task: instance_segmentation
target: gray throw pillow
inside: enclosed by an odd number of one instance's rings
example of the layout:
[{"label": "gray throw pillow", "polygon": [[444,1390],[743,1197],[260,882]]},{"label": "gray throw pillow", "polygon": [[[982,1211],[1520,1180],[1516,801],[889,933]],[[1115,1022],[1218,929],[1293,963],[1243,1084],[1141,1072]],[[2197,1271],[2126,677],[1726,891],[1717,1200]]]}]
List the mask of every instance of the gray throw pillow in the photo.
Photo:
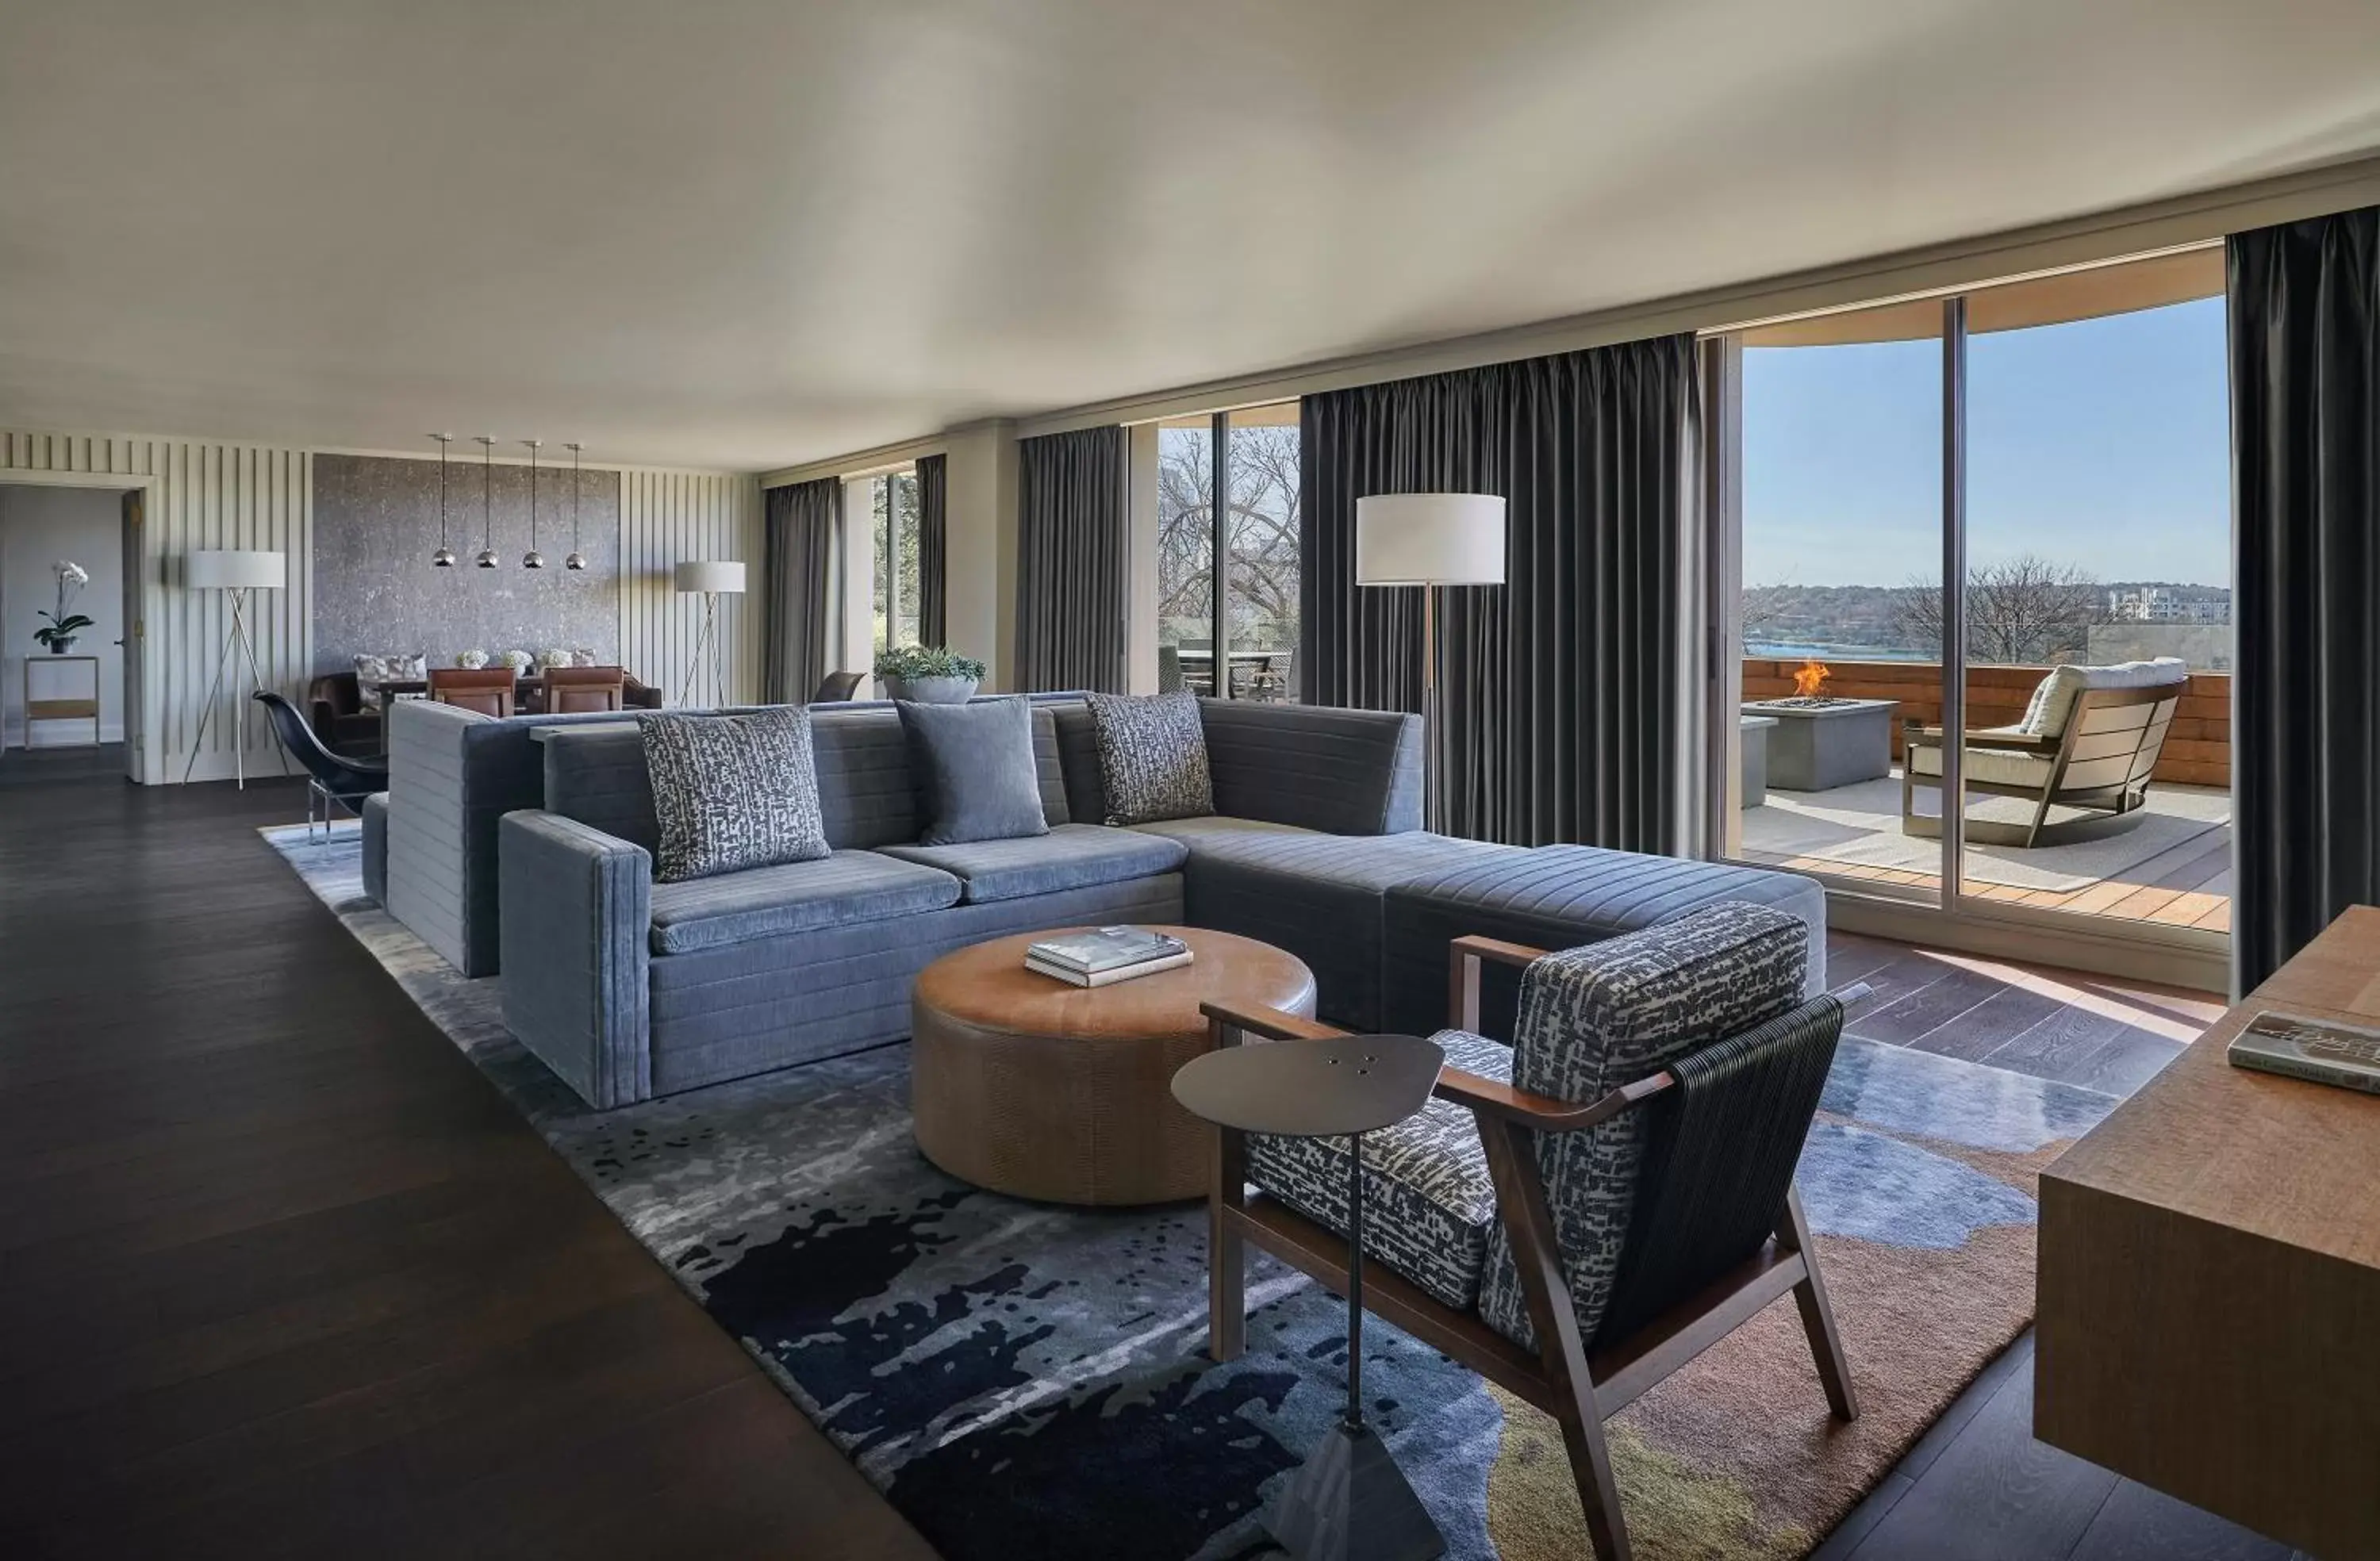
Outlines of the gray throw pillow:
[{"label": "gray throw pillow", "polygon": [[1197,696],[1186,691],[1135,697],[1093,693],[1087,696],[1097,738],[1109,825],[1128,825],[1212,814],[1214,807],[1209,768]]},{"label": "gray throw pillow", "polygon": [[1033,713],[1029,701],[1020,696],[953,705],[896,701],[918,796],[922,845],[943,845],[1043,835],[1048,829],[1035,747]]},{"label": "gray throw pillow", "polygon": [[807,707],[778,707],[735,716],[671,713],[648,716],[638,722],[658,827],[657,882],[682,881],[765,865],[822,858],[832,853],[824,830]]}]

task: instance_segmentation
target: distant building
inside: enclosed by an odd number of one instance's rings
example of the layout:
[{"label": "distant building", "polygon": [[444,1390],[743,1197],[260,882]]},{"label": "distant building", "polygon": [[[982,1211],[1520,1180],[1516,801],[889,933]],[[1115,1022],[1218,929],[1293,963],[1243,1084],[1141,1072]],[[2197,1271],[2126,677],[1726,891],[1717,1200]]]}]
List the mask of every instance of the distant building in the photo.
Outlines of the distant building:
[{"label": "distant building", "polygon": [[2130,590],[2112,590],[2107,593],[2108,618],[2118,623],[2171,623],[2228,624],[2230,617],[2228,597],[2221,599],[2186,598],[2168,587],[2145,586]]},{"label": "distant building", "polygon": [[2228,623],[2129,622],[2091,624],[2088,628],[2084,659],[2094,665],[2173,655],[2185,660],[2192,671],[2225,672],[2232,671],[2233,635]]}]

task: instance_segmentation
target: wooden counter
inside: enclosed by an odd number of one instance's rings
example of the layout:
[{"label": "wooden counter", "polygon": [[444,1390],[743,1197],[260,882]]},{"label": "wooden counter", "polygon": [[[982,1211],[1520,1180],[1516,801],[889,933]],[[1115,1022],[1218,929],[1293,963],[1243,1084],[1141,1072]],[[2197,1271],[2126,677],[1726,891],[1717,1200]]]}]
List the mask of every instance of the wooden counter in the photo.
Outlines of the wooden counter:
[{"label": "wooden counter", "polygon": [[2226,1045],[2255,1013],[2271,1008],[2380,1027],[2380,909],[2352,908],[2041,1177],[2035,1432],[2041,1439],[2330,1561],[2380,1555],[2380,1096],[2240,1070],[2225,1061]]}]

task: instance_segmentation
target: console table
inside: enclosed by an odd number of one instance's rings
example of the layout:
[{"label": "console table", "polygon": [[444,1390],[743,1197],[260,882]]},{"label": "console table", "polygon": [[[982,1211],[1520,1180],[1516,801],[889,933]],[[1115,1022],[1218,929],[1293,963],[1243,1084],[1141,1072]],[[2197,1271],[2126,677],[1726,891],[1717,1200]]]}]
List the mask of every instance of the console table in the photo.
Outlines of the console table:
[{"label": "console table", "polygon": [[2257,1012],[2274,1009],[2380,1027],[2380,908],[2352,908],[2041,1175],[2034,1431],[2041,1439],[2318,1556],[2380,1555],[2380,1096],[2235,1069],[2225,1047]]},{"label": "console table", "polygon": [[89,721],[91,736],[88,743],[55,746],[99,746],[102,741],[100,665],[97,656],[41,654],[23,657],[23,703],[26,746],[32,746],[32,726],[39,721]]}]

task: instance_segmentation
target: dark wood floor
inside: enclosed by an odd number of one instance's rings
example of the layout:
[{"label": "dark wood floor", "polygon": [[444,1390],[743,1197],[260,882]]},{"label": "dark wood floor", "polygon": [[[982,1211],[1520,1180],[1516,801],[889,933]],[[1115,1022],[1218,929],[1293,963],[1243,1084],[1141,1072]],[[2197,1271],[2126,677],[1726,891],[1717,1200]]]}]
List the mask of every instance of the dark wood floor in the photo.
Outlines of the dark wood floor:
[{"label": "dark wood floor", "polygon": [[[104,779],[10,788],[0,800],[0,1555],[465,1555],[913,1557],[929,1554],[725,1335],[718,1331],[255,838],[253,826],[303,816],[291,784],[144,789]],[[2281,1561],[2289,1554],[2032,1440],[2028,1344],[2022,1343],[1964,1396],[1820,1555],[2103,1561],[2156,1556]],[[1831,950],[1837,979],[1875,984],[1855,1031],[2109,1089],[2136,1085],[2200,1023],[2192,999],[1843,938]]]},{"label": "dark wood floor", "polygon": [[928,1556],[929,1552],[730,1338],[715,1327],[261,843],[253,825],[303,817],[294,784],[143,789],[103,780],[0,792],[0,1556]]}]

